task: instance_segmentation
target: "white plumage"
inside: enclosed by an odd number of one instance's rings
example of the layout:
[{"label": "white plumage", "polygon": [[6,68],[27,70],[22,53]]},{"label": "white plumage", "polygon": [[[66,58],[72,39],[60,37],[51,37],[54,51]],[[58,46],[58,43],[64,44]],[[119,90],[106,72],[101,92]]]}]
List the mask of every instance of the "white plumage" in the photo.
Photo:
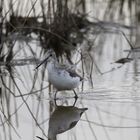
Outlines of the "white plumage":
[{"label": "white plumage", "polygon": [[[75,98],[77,98],[77,95],[75,91],[74,92],[74,88],[78,87],[80,83],[83,79],[82,77],[78,75],[75,71],[63,65],[62,67],[58,62],[55,54],[54,51],[50,50],[47,54],[47,58],[44,59],[36,68],[37,68],[45,62],[47,62],[48,77],[48,81],[58,90],[56,91],[69,90],[73,90],[75,95]],[[55,96],[56,98],[56,93]]]}]

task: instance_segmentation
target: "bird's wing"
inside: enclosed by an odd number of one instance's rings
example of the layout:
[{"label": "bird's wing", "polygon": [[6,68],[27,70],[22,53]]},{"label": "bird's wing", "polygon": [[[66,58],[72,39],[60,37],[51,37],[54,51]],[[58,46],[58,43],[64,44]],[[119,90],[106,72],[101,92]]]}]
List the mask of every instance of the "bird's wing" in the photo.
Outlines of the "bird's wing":
[{"label": "bird's wing", "polygon": [[59,65],[58,64],[57,69],[67,71],[71,77],[79,77],[81,82],[84,78],[82,77],[78,74],[77,73],[75,70],[76,69],[75,65],[69,65],[71,66],[67,65],[61,65],[63,64]]}]

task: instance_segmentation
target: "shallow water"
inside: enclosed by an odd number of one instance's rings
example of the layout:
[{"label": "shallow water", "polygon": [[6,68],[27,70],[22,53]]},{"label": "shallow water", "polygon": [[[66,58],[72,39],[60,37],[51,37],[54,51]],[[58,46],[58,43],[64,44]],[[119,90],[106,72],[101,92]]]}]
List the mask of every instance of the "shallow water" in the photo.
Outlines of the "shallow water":
[{"label": "shallow water", "polygon": [[[139,60],[140,52],[133,52],[130,56],[134,60],[125,64],[121,64],[113,63],[116,61],[127,56],[128,52],[124,50],[130,50],[130,47],[127,41],[120,34],[100,34],[98,38],[95,42],[90,53],[94,59],[94,63],[92,73],[92,84],[90,77],[91,62],[87,56],[85,62],[87,71],[84,76],[85,80],[76,91],[79,97],[77,101],[73,98],[73,92],[69,91],[59,92],[56,102],[57,105],[66,106],[73,106],[80,108],[89,108],[82,115],[77,124],[71,129],[61,134],[57,134],[57,139],[71,139],[69,140],[77,139],[86,140],[84,139],[93,140],[122,140],[120,139],[126,140],[139,139],[140,119],[140,100],[139,102],[140,94],[140,58]],[[43,59],[43,54],[40,58],[41,49],[38,42],[33,41],[28,44],[17,41],[14,51],[17,52],[14,58],[14,62],[11,66],[15,68],[12,73],[15,83],[12,82],[11,76],[4,66],[1,67],[2,69],[3,82],[5,82],[10,90],[9,90],[2,86],[2,96],[1,101],[2,105],[1,110],[1,119],[0,136],[2,140],[3,140],[11,136],[13,140],[38,139],[36,136],[43,137],[47,140],[48,135],[49,121],[50,115],[56,109],[52,87],[48,86],[47,77],[47,70],[45,70],[43,74],[44,67],[40,67],[38,71],[35,71],[35,66],[39,63],[39,59],[33,59],[35,58],[39,58]],[[64,124],[63,125],[58,127],[58,130],[65,128],[64,125],[76,118],[69,116],[62,120],[58,120],[59,124]],[[78,66],[78,72],[82,75],[83,70],[80,63]],[[23,49],[19,49],[21,45]],[[59,117],[59,113],[55,118]],[[12,93],[8,92],[12,90]],[[20,61],[25,60],[27,61]]]}]

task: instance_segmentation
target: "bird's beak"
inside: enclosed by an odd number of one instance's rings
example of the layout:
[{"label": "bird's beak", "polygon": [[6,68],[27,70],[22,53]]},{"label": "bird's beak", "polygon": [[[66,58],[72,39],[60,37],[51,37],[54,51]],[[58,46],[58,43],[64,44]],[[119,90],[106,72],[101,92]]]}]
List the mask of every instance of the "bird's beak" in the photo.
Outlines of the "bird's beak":
[{"label": "bird's beak", "polygon": [[89,109],[87,108],[83,108],[79,109],[81,110],[80,116],[87,110]]},{"label": "bird's beak", "polygon": [[37,69],[46,61],[47,61],[50,56],[50,55],[47,57],[37,66],[36,67],[35,69]]}]

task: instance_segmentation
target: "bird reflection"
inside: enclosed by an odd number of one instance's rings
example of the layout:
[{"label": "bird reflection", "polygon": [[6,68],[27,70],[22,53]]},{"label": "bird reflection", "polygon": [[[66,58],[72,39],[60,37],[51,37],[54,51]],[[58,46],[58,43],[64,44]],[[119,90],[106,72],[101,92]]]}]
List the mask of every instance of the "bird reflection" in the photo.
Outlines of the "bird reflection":
[{"label": "bird reflection", "polygon": [[57,106],[55,110],[50,117],[49,123],[48,136],[48,140],[56,140],[56,135],[64,132],[74,127],[80,119],[82,114],[88,109],[86,108],[79,108],[72,106]]}]

